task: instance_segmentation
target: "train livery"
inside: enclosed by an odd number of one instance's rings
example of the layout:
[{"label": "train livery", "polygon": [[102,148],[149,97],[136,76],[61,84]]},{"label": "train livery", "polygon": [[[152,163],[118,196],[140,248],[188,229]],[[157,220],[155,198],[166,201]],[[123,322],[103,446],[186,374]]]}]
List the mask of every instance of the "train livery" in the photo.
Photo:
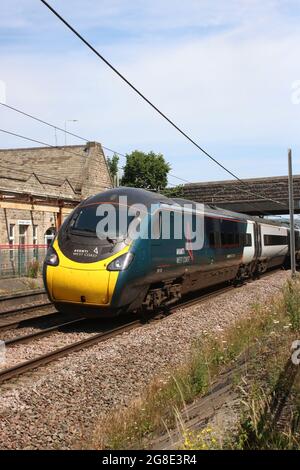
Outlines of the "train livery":
[{"label": "train livery", "polygon": [[[47,254],[44,265],[44,282],[49,297],[59,311],[76,312],[86,315],[112,316],[125,312],[148,311],[175,303],[186,293],[228,281],[238,283],[249,277],[254,277],[272,267],[284,265],[288,262],[289,246],[289,228],[279,223],[217,208],[211,205],[200,205],[184,199],[171,199],[159,194],[136,188],[115,188],[90,197],[79,204],[63,223]],[[118,219],[113,233],[104,224],[104,215],[99,216],[99,208],[113,206]],[[201,243],[193,249],[191,234],[198,230],[201,234]],[[182,235],[175,234],[175,224],[183,220]],[[128,209],[133,205],[140,205],[143,209],[132,215]],[[298,229],[295,233],[297,257],[300,251]],[[132,227],[138,225],[140,236],[132,236]],[[185,212],[189,212],[188,227],[184,226]],[[164,231],[164,220],[168,220],[167,237]],[[144,231],[148,233],[151,224],[151,236],[143,236]],[[125,200],[127,204],[119,202]]]}]

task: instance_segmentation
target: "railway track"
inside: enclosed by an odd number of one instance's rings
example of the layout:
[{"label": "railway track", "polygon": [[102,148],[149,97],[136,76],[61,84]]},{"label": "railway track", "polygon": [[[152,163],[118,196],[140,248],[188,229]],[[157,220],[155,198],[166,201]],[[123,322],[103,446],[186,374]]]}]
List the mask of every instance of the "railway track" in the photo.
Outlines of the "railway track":
[{"label": "railway track", "polygon": [[[24,362],[10,368],[0,370],[0,383],[13,378],[54,361],[69,354],[94,345],[138,327],[142,327],[146,323],[140,318],[106,331],[94,334],[87,338],[68,345]],[[58,330],[58,328],[65,327],[88,320],[80,318],[64,324],[52,327],[43,331],[15,338],[4,343],[9,347],[18,343],[23,343],[46,336]],[[220,289],[210,292],[199,297],[184,301],[177,305],[169,308],[168,313],[173,313],[177,310],[181,310],[200,303],[234,289],[232,286],[227,286]],[[165,311],[161,311],[149,318],[148,323],[167,316]]]},{"label": "railway track", "polygon": [[22,343],[26,343],[30,341],[44,337],[61,330],[67,329],[67,327],[86,323],[88,319],[84,318],[78,318],[72,320],[55,325],[36,332],[31,333],[26,335],[18,336],[14,338],[4,341],[5,346],[9,346]]},{"label": "railway track", "polygon": [[45,290],[41,289],[39,290],[31,291],[23,293],[1,296],[0,299],[0,317],[8,315],[15,315],[20,313],[24,313],[38,308],[45,307],[51,305],[47,297]]},{"label": "railway track", "polygon": [[[54,361],[69,354],[94,345],[138,327],[141,327],[146,323],[140,318],[99,333],[93,334],[87,338],[70,344],[16,365],[12,367],[0,370],[0,384],[8,380]],[[190,307],[204,302],[211,298],[215,298],[236,288],[231,285],[219,287],[214,287],[208,292],[200,296],[185,300],[169,308],[167,312],[163,310],[155,314],[147,319],[147,323],[166,317],[170,313]],[[61,328],[66,328],[71,325],[78,325],[88,320],[81,318],[57,325],[41,331],[18,337],[9,340],[5,343],[8,347],[18,343],[23,343],[49,335]],[[273,271],[267,273],[261,277],[269,276]]]},{"label": "railway track", "polygon": [[33,327],[32,322],[37,321],[49,320],[53,318],[52,317],[56,316],[61,315],[57,310],[53,309],[49,311],[45,312],[41,312],[41,315],[37,315],[31,316],[27,318],[21,318],[17,320],[16,319],[12,321],[0,323],[0,334],[8,330],[17,328],[18,327],[22,328],[29,327]]}]

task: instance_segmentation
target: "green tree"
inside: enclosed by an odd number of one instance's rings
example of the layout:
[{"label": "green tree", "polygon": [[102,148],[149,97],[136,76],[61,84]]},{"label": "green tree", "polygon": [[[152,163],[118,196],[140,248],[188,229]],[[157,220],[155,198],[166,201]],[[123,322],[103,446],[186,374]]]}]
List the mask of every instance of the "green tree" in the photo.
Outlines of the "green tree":
[{"label": "green tree", "polygon": [[125,186],[136,187],[151,190],[160,191],[167,187],[167,177],[170,170],[170,165],[165,160],[162,154],[156,154],[153,152],[146,153],[136,150],[130,154],[126,155],[127,159],[122,180],[122,185]]},{"label": "green tree", "polygon": [[107,157],[107,162],[108,166],[111,176],[112,179],[115,183],[118,172],[118,168],[119,158],[117,154],[114,154],[112,158]]},{"label": "green tree", "polygon": [[166,196],[170,198],[184,198],[184,196],[183,185],[178,185],[176,186],[171,188],[167,188],[162,191],[162,193]]}]

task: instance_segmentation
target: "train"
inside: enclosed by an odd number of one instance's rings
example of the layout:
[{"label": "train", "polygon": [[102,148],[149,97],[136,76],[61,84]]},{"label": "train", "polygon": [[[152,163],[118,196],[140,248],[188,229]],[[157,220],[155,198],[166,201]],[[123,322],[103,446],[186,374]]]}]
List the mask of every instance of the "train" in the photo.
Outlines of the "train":
[{"label": "train", "polygon": [[[43,273],[44,284],[50,300],[60,312],[76,312],[88,316],[114,316],[129,312],[152,312],[159,308],[165,308],[179,301],[184,295],[212,286],[228,282],[238,285],[247,279],[257,277],[271,268],[278,266],[289,267],[289,227],[279,222],[225,210],[209,204],[201,204],[181,198],[170,198],[154,192],[136,188],[118,187],[92,196],[81,202],[65,220],[49,248],[44,262]],[[295,229],[296,258],[300,258],[300,231]],[[113,216],[111,224],[108,217],[110,210]]]}]

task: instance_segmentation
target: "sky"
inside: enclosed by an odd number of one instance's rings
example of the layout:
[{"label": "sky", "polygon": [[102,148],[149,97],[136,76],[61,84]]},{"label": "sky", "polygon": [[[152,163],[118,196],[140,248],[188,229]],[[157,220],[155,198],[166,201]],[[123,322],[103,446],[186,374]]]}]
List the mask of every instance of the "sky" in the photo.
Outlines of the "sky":
[{"label": "sky", "polygon": [[[180,0],[48,0],[52,5],[143,93],[201,146],[240,178],[283,175],[287,173],[287,148],[293,148],[294,172],[300,174],[300,27],[300,2],[296,0]],[[231,179],[227,173],[212,162],[167,123],[94,55],[38,0],[0,0],[0,100],[5,98],[7,104],[63,127],[66,120],[68,130],[125,154],[135,150],[162,152],[172,168],[171,174],[192,182]],[[64,135],[44,126],[0,106],[0,128],[30,137],[46,143],[64,145]],[[0,148],[25,147],[35,145],[0,132]],[[68,136],[67,144],[81,144],[79,140]],[[170,185],[180,181],[170,176]]]}]

